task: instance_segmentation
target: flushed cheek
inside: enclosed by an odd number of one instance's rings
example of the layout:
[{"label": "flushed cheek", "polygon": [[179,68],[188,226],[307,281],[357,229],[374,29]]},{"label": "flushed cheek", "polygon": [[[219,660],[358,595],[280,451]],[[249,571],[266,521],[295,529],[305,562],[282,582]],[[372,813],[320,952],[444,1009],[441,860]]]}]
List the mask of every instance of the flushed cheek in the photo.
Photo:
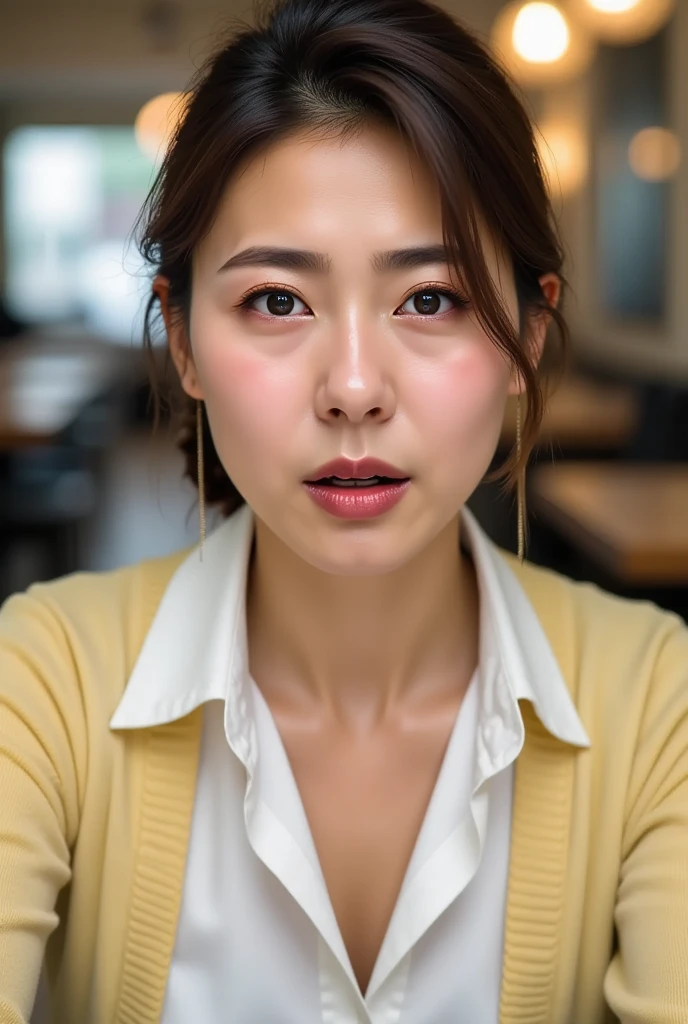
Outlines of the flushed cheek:
[{"label": "flushed cheek", "polygon": [[460,362],[446,364],[424,384],[418,380],[414,392],[415,411],[412,415],[427,451],[435,453],[432,462],[444,485],[461,487],[472,483],[476,486],[488,468],[498,441],[503,419],[509,371],[489,354],[478,352],[462,358]]},{"label": "flushed cheek", "polygon": [[301,386],[284,365],[268,364],[253,353],[226,350],[221,357],[198,366],[215,446],[226,471],[242,490],[247,478],[256,478],[258,466],[260,477],[270,473],[272,481],[277,481],[293,458],[288,449],[303,417],[304,396],[300,394]]}]

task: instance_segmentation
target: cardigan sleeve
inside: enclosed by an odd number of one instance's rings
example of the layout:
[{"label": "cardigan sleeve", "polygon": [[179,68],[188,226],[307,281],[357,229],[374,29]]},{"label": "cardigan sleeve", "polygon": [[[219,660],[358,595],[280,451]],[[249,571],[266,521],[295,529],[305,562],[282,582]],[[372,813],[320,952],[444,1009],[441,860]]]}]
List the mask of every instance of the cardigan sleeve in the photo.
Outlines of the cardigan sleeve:
[{"label": "cardigan sleeve", "polygon": [[686,1024],[688,1020],[688,628],[673,615],[652,673],[629,783],[615,916],[617,947],[605,977],[605,996],[610,1007],[623,1024]]},{"label": "cardigan sleeve", "polygon": [[86,734],[76,666],[65,631],[49,602],[41,599],[42,587],[34,587],[28,592],[8,599],[0,612],[0,1021],[4,1024],[23,1024],[31,1018],[46,942],[58,923],[55,907],[58,893],[70,879],[70,849],[76,839],[86,760]]}]

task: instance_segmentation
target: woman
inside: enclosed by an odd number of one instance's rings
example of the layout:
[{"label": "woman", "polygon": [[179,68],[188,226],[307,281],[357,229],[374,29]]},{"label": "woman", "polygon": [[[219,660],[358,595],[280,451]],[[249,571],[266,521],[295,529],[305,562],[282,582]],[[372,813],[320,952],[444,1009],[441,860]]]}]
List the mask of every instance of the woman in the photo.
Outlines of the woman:
[{"label": "woman", "polygon": [[159,303],[174,364],[198,429],[184,436],[189,472],[199,486],[202,534],[207,502],[221,506],[226,519],[199,548],[110,574],[79,574],[11,598],[0,616],[1,753],[0,776],[0,1019],[5,1024],[29,1019],[44,950],[57,1021],[132,1022],[488,1024],[688,1021],[688,632],[683,621],[649,603],[625,601],[522,561],[493,546],[465,505],[494,457],[508,395],[522,395],[527,414],[505,474],[523,502],[523,469],[543,411],[537,371],[550,321],[561,327],[562,260],[528,118],[501,72],[475,38],[424,0],[285,0],[235,37],[202,72],[142,218],[143,250],[155,270],[148,325]]}]

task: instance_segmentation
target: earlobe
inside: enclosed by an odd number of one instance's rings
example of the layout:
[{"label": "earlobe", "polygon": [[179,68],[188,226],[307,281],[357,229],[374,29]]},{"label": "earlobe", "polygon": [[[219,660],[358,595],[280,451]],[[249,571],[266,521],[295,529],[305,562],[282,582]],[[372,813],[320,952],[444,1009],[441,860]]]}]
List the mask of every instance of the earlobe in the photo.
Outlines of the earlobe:
[{"label": "earlobe", "polygon": [[[543,354],[549,328],[552,321],[552,315],[550,311],[540,310],[535,316],[530,341],[530,351],[531,361],[534,367],[539,366]],[[551,310],[556,310],[560,303],[562,288],[561,278],[553,272],[540,277],[539,282],[544,298]]]},{"label": "earlobe", "polygon": [[548,273],[539,278],[539,283],[545,298],[550,307],[554,308],[558,308],[561,296],[561,280],[557,274],[553,273]]},{"label": "earlobe", "polygon": [[178,374],[181,385],[186,394],[193,398],[203,400],[203,394],[199,384],[190,343],[183,318],[171,307],[169,299],[169,280],[162,275],[156,275],[153,281],[152,290],[158,298],[165,327],[170,354]]},{"label": "earlobe", "polygon": [[[531,317],[528,339],[529,358],[533,367],[537,368],[542,358],[549,324],[551,320],[551,314],[542,310],[537,310]],[[561,293],[561,281],[556,274],[550,273],[538,279],[545,299],[550,307],[557,308]],[[511,397],[523,393],[523,386],[516,368],[514,368],[507,392]]]}]

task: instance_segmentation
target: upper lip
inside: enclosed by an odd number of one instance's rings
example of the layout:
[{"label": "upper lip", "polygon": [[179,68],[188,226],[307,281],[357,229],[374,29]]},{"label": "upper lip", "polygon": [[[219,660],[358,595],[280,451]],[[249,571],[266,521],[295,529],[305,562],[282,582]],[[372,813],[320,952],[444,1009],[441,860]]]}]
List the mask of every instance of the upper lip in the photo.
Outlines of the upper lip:
[{"label": "upper lip", "polygon": [[354,461],[344,457],[339,457],[322,465],[307,478],[307,482],[314,482],[321,479],[335,476],[341,479],[363,479],[377,476],[398,479],[408,479],[408,474],[394,466],[377,458],[369,457]]}]

